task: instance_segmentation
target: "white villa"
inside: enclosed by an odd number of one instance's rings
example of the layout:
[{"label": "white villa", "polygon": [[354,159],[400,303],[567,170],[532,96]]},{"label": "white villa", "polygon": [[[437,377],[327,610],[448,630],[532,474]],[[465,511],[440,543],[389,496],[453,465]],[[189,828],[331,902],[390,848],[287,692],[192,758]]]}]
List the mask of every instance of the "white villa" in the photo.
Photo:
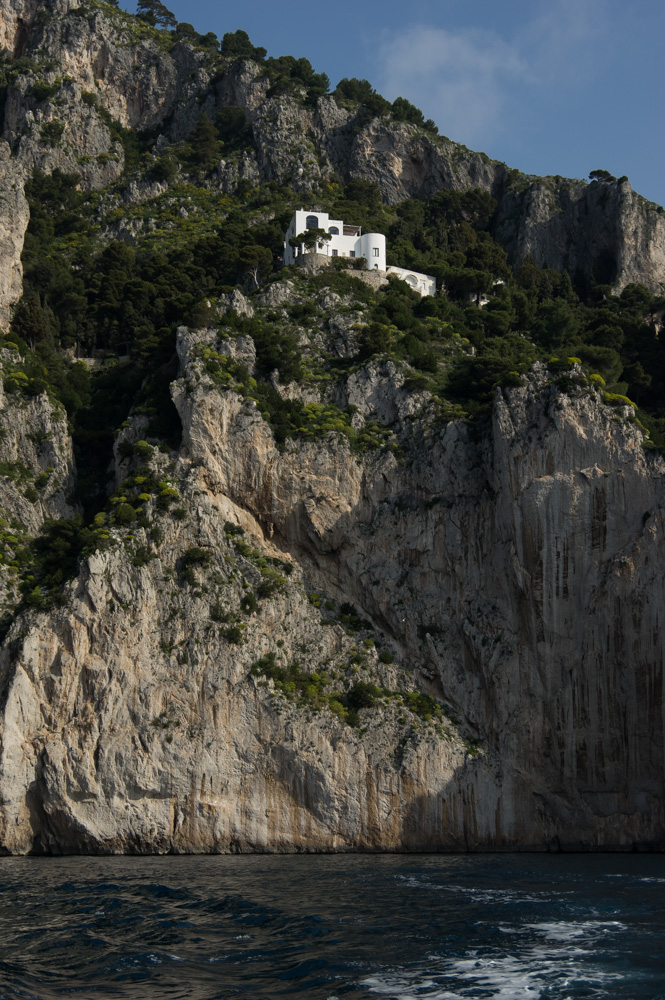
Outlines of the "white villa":
[{"label": "white villa", "polygon": [[382,233],[363,233],[360,226],[346,224],[341,220],[330,219],[328,213],[300,209],[295,212],[285,235],[283,260],[285,265],[292,264],[307,251],[304,243],[294,249],[290,244],[291,239],[311,229],[320,229],[330,234],[330,240],[323,240],[317,244],[314,253],[329,257],[364,258],[366,269],[386,274],[392,274],[400,278],[423,296],[434,295],[436,291],[436,282],[433,276],[398,267],[386,265],[386,238]]}]

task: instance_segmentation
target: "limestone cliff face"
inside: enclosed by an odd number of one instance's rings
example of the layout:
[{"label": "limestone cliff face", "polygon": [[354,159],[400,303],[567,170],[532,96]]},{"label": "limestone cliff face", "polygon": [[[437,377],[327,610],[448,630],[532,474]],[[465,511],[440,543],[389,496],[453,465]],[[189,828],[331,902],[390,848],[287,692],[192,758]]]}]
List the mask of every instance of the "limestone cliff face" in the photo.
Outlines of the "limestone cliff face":
[{"label": "limestone cliff face", "polygon": [[[288,323],[303,300],[293,281],[276,281],[249,302],[238,290],[217,303],[221,330],[178,331],[179,373],[170,390],[184,430],[181,447],[169,455],[145,445],[149,418],[134,415],[115,442],[116,486],[133,474],[152,488],[133,497],[128,524],[99,529],[61,603],[47,611],[25,606],[0,647],[0,848],[10,852],[112,851],[582,849],[665,848],[663,657],[665,463],[646,446],[631,407],[612,410],[589,383],[562,393],[541,365],[518,387],[496,391],[491,422],[482,434],[460,421],[444,422],[428,393],[409,388],[402,364],[383,360],[353,364],[321,400],[316,384],[283,386],[273,372],[272,387],[285,398],[348,407],[354,433],[369,435],[365,451],[341,432],[279,444],[246,384],[233,386],[232,366],[205,365],[206,349],[254,370],[255,344],[224,318],[264,309]],[[387,119],[362,123],[328,96],[311,106],[301,96],[270,95],[270,81],[252,61],[221,62],[213,76],[202,51],[178,41],[167,53],[148,29],[107,5],[0,0],[0,45],[29,58],[7,84],[0,158],[0,327],[6,327],[21,292],[21,249],[29,216],[23,186],[33,169],[75,171],[84,189],[105,189],[104,202],[116,208],[163,197],[169,183],[124,174],[124,151],[118,126],[155,130],[154,154],[189,136],[201,112],[213,117],[226,104],[245,108],[252,147],[229,152],[206,181],[232,194],[241,182],[285,184],[306,195],[334,177],[374,180],[388,202],[478,187],[497,198],[496,234],[516,264],[530,254],[539,263],[619,287],[636,280],[660,291],[665,278],[665,216],[621,182],[526,178],[448,140]],[[20,550],[48,517],[70,517],[75,468],[65,416],[22,372],[19,355],[8,345],[1,351],[0,603],[16,603]],[[314,330],[300,329],[300,347],[355,362],[363,304],[323,289]],[[358,689],[358,726],[334,694]],[[109,235],[129,239],[141,220],[121,217]],[[435,697],[442,716],[417,707],[416,691]],[[299,700],[284,670],[303,670]]]},{"label": "limestone cliff face", "polygon": [[[17,80],[9,92],[5,106],[5,136],[11,144],[15,160],[23,169],[23,177],[28,177],[37,169],[49,174],[55,169],[80,176],[81,186],[86,189],[101,189],[120,177],[124,164],[124,151],[121,143],[113,138],[108,127],[101,119],[95,108],[82,101],[82,88],[72,80],[62,84],[51,99],[38,101],[31,93],[34,78],[27,74]],[[52,127],[62,131],[55,142],[51,137]]]},{"label": "limestone cliff face", "polygon": [[[183,460],[175,482],[192,515],[182,521],[164,517],[158,557],[138,566],[119,539],[110,549],[86,560],[78,580],[69,588],[67,606],[51,614],[29,613],[24,620],[27,632],[11,631],[0,656],[3,691],[2,744],[0,754],[0,842],[6,851],[91,851],[114,852],[390,849],[419,848],[424,828],[439,829],[443,804],[434,809],[427,798],[430,787],[450,788],[452,811],[466,811],[450,786],[467,754],[455,731],[405,726],[400,707],[388,705],[367,718],[365,730],[356,732],[328,711],[297,710],[268,683],[250,673],[250,664],[271,649],[284,664],[297,656],[307,664],[343,666],[358,648],[338,623],[322,627],[321,616],[306,599],[297,568],[281,592],[261,602],[261,610],[239,626],[243,639],[230,638],[210,604],[221,601],[227,612],[240,612],[247,587],[260,579],[260,559],[285,559],[284,551],[265,542],[258,522],[227,498],[209,490],[201,468]],[[208,555],[208,569],[198,568],[193,586],[182,582],[183,555],[194,545]],[[380,664],[372,647],[363,656],[381,683],[394,686],[398,668]],[[239,548],[224,527],[230,523],[246,531]],[[150,541],[142,530],[126,546],[144,545]],[[453,830],[444,841],[453,847],[459,842]]]},{"label": "limestone cliff face", "polygon": [[71,0],[50,0],[46,3],[36,3],[31,0],[3,0],[0,10],[0,38],[5,37],[5,46],[12,52],[20,45],[20,54],[47,53],[50,61],[58,66],[58,75],[71,77],[83,89],[99,95],[100,101],[117,121],[126,126],[146,128],[163,121],[175,103],[202,89],[207,83],[207,76],[196,77],[203,57],[186,44],[176,44],[168,54],[157,43],[149,29],[108,5],[104,7],[79,5]]},{"label": "limestone cliff face", "polygon": [[539,265],[567,271],[574,277],[593,277],[599,284],[613,284],[619,291],[630,282],[642,283],[655,292],[661,292],[665,282],[665,215],[660,207],[650,203],[633,191],[628,181],[603,180],[587,183],[557,179],[536,179],[518,194],[508,191],[500,203],[497,226],[497,238],[508,251],[515,262],[530,254]]},{"label": "limestone cliff face", "polygon": [[[659,554],[663,546],[664,464],[643,449],[641,432],[591,395],[572,400],[536,377],[532,386],[497,395],[491,441],[473,443],[464,427],[454,423],[435,434],[408,420],[395,371],[370,368],[349,383],[349,399],[363,400],[365,413],[401,422],[408,456],[402,465],[391,456],[361,467],[345,449],[304,447],[291,455],[277,455],[263,420],[238,402],[199,390],[185,399],[176,392],[190,457],[205,463],[208,484],[246,507],[303,559],[316,580],[349,596],[398,641],[406,657],[500,757],[506,767],[491,838],[493,843],[617,844],[662,839],[661,774],[664,750],[661,700],[663,650],[659,624],[665,597]],[[627,747],[619,734],[632,732]]]},{"label": "limestone cliff face", "polygon": [[41,18],[64,15],[72,8],[76,6],[75,0],[8,0],[1,0],[0,5],[0,46],[5,49],[16,58],[24,54],[25,50],[29,43],[31,31]]},{"label": "limestone cliff face", "polygon": [[[25,53],[48,53],[48,67],[23,70],[9,86],[4,111],[4,133],[18,159],[31,171],[36,168],[49,172],[57,168],[80,176],[85,189],[106,187],[122,173],[124,162],[123,145],[112,137],[107,124],[97,110],[99,105],[122,126],[142,129],[154,127],[173,111],[175,104],[204,91],[210,77],[201,66],[203,57],[186,44],[176,44],[168,54],[161,49],[149,30],[119,10],[81,7],[53,2],[19,29],[25,34]],[[53,85],[54,93],[46,99],[34,95],[33,88],[37,80]],[[63,129],[55,141],[47,129],[54,123]],[[10,32],[12,21],[5,15],[5,32]]]},{"label": "limestone cliff face", "polygon": [[23,191],[24,174],[19,164],[11,158],[10,150],[6,143],[0,141],[0,329],[7,329],[10,321],[11,307],[17,303],[21,297],[23,273],[21,259],[24,238],[29,219],[29,208]]},{"label": "limestone cliff face", "polygon": [[[11,629],[0,655],[3,699],[0,769],[0,840],[7,851],[100,851],[603,848],[662,847],[665,842],[663,795],[662,629],[665,466],[643,447],[641,433],[625,414],[605,407],[592,389],[565,396],[536,368],[528,385],[497,393],[490,434],[477,441],[461,423],[438,425],[406,391],[398,368],[373,362],[348,379],[346,391],[359,407],[359,418],[392,421],[405,457],[378,451],[361,457],[333,434],[322,443],[293,442],[281,452],[252,401],[213,385],[197,355],[197,345],[215,344],[213,331],[194,334],[180,331],[181,377],[172,385],[185,436],[173,466],[164,455],[155,459],[184,502],[179,518],[157,512],[162,535],[150,559],[141,554],[151,542],[143,528],[128,536],[113,529],[109,548],[88,558],[68,590],[67,606],[51,613],[28,612]],[[359,668],[390,690],[409,677],[448,705],[446,725],[418,724],[399,702],[361,711],[361,730],[352,729],[329,711],[289,701],[249,666],[269,651],[283,664],[297,656],[308,670],[348,670],[359,641],[319,607],[325,596],[331,609],[350,600],[397,662],[384,665],[366,643]],[[294,564],[294,573],[251,614],[242,603],[270,559]],[[252,362],[247,339],[216,345]],[[193,576],[183,572],[193,545],[199,552]],[[240,623],[230,632],[215,606]],[[308,603],[302,583],[322,597]]]}]

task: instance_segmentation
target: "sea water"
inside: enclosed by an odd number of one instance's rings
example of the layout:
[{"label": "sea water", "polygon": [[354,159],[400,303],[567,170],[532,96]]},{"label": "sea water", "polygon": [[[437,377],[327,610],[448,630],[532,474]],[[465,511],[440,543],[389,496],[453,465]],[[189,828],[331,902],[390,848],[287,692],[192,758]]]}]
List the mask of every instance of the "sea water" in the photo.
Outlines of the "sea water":
[{"label": "sea water", "polygon": [[125,998],[129,1000],[241,998],[257,1000],[296,997],[319,1000],[350,998],[409,1000],[475,998],[574,1000],[581,998],[665,1000],[665,857],[632,855],[382,855],[108,858],[0,858],[0,998]]}]

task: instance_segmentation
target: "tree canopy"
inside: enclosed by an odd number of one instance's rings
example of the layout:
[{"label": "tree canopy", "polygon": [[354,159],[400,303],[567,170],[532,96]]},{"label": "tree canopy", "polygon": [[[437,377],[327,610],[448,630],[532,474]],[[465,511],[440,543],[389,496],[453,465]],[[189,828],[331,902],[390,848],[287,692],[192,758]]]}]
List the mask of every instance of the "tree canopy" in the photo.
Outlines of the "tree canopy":
[{"label": "tree canopy", "polygon": [[138,0],[137,5],[137,16],[142,20],[154,27],[175,28],[177,24],[177,20],[171,11],[159,0]]}]

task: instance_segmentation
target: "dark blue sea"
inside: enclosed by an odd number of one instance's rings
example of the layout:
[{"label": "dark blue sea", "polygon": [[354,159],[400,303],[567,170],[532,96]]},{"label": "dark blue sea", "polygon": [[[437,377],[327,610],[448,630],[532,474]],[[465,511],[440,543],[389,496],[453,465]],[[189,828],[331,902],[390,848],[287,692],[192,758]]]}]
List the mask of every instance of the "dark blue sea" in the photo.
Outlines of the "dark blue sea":
[{"label": "dark blue sea", "polygon": [[99,998],[211,1000],[218,998],[337,1000],[499,998],[503,1000],[574,1000],[588,998],[665,1000],[665,856],[579,855],[339,856],[248,856],[124,858],[0,859],[0,998]]}]

